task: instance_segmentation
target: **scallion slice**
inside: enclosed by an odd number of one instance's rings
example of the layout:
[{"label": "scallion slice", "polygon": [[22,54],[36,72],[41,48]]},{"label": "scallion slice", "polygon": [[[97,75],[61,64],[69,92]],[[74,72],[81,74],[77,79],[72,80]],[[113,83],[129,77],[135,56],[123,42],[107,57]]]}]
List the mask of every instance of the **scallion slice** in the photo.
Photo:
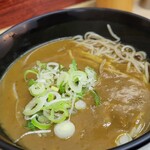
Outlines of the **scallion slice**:
[{"label": "scallion slice", "polygon": [[30,94],[33,96],[37,96],[42,95],[45,91],[46,90],[44,84],[42,83],[36,82],[31,86],[29,88]]},{"label": "scallion slice", "polygon": [[33,125],[39,129],[45,130],[50,128],[51,124],[49,123],[42,123],[38,121],[36,117],[32,119],[31,122]]},{"label": "scallion slice", "polygon": [[[49,117],[48,118],[49,120],[55,123],[60,123],[64,121],[65,119],[66,121],[66,119],[69,115],[68,110],[63,108],[60,108],[56,109],[52,109]],[[59,112],[58,116],[57,114],[56,116],[57,112]]]},{"label": "scallion slice", "polygon": [[29,74],[33,74],[37,76],[39,74],[34,70],[26,70],[24,74],[24,77],[25,81],[28,81],[27,75]]},{"label": "scallion slice", "polygon": [[23,112],[24,115],[28,116],[33,115],[42,109],[44,105],[45,101],[43,99],[35,97],[35,98],[30,101],[26,106]]},{"label": "scallion slice", "polygon": [[31,79],[28,81],[28,85],[29,87],[36,83],[37,82],[33,79]]},{"label": "scallion slice", "polygon": [[76,70],[77,72],[77,64],[74,58],[72,61],[72,66],[75,72]]},{"label": "scallion slice", "polygon": [[95,104],[97,106],[99,106],[101,102],[100,98],[96,91],[92,90],[91,91],[91,92],[94,98]]}]

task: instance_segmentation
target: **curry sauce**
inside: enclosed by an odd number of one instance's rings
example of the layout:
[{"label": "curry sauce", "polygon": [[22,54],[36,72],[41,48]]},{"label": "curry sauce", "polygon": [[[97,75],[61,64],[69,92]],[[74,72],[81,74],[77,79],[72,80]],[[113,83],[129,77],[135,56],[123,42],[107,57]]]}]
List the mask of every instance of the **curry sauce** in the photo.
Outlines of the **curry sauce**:
[{"label": "curry sauce", "polygon": [[[88,59],[83,55],[81,55],[81,51],[85,51],[85,47],[79,46],[74,42],[68,39],[60,40],[43,45],[36,48],[23,55],[12,64],[2,78],[0,84],[0,122],[1,126],[9,137],[14,141],[27,131],[26,122],[22,113],[26,105],[31,99],[26,83],[24,80],[24,71],[34,66],[37,60],[44,62],[56,62],[62,64],[67,67],[72,62],[69,53],[70,50],[76,60],[79,68],[82,70],[84,67],[89,66],[97,72],[98,76],[98,83],[95,88],[100,96],[101,104],[97,108],[94,104],[93,98],[90,93],[85,95],[84,100],[87,104],[87,108],[71,116],[71,120],[74,124],[76,128],[75,134],[70,139],[62,140],[55,136],[53,132],[43,136],[33,135],[29,135],[20,140],[18,144],[22,146],[23,148],[31,150],[70,150],[102,150],[114,147],[116,146],[115,140],[121,133],[129,133],[136,124],[140,122],[143,126],[142,130],[135,138],[147,132],[150,128],[149,124],[150,120],[149,116],[150,112],[150,85],[143,82],[142,75],[138,74],[135,70],[133,72],[129,73],[124,69],[126,65],[113,63],[109,60],[107,65],[103,67],[103,71],[99,73],[99,64],[95,61]],[[119,71],[114,71],[113,68],[115,68]],[[99,59],[108,59],[103,57]]]}]

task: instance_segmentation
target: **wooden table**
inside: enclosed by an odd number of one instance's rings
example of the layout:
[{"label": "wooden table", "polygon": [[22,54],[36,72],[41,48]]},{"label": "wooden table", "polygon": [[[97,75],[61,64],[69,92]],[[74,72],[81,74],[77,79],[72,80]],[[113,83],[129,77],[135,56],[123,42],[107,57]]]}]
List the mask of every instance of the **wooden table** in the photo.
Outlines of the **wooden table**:
[{"label": "wooden table", "polygon": [[86,1],[88,0],[0,0],[0,29],[8,27],[19,23],[33,17],[46,13],[62,9],[69,6],[82,2]]},{"label": "wooden table", "polygon": [[[13,25],[15,25],[23,21],[28,19],[45,13],[68,8],[90,7],[95,7],[96,5],[96,0],[0,0],[0,34],[9,28]],[[144,9],[138,5],[140,0],[134,0],[134,3],[132,12],[143,16],[150,19],[150,10],[146,9]]]}]

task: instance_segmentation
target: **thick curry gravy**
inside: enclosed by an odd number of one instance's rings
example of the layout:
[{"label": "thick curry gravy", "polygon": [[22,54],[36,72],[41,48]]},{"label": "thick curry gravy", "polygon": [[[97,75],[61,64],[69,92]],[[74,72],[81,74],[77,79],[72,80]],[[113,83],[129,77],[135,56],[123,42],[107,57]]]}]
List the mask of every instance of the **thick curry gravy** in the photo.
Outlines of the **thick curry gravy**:
[{"label": "thick curry gravy", "polygon": [[104,67],[103,73],[99,74],[99,64],[90,60],[86,59],[80,55],[80,51],[86,48],[76,46],[76,44],[70,40],[60,40],[37,48],[24,55],[11,65],[11,66],[5,74],[0,83],[0,92],[1,96],[0,101],[0,122],[1,126],[11,139],[14,141],[24,133],[28,131],[28,129],[22,113],[26,104],[32,99],[27,88],[26,82],[24,80],[24,71],[34,66],[37,60],[44,62],[57,62],[67,67],[72,62],[68,52],[70,49],[77,62],[78,66],[81,70],[87,66],[94,68],[99,77],[99,82],[96,87],[96,90],[101,98],[101,105],[97,107],[94,104],[94,100],[90,93],[87,94],[84,99],[87,104],[87,109],[79,111],[75,114],[71,116],[71,121],[75,124],[76,130],[75,134],[70,138],[66,140],[62,140],[55,136],[53,132],[41,137],[37,135],[29,135],[20,140],[19,144],[26,149],[47,150],[78,150],[104,150],[116,146],[115,139],[122,133],[129,132],[134,126],[137,120],[141,121],[144,125],[142,132],[137,136],[141,135],[150,129],[149,124],[150,120],[149,116],[150,112],[150,85],[143,82],[140,78],[140,76],[132,72],[130,75],[126,75],[126,70],[121,68],[126,67],[124,65],[112,63],[117,69],[122,71],[123,75],[109,70],[109,66]]}]

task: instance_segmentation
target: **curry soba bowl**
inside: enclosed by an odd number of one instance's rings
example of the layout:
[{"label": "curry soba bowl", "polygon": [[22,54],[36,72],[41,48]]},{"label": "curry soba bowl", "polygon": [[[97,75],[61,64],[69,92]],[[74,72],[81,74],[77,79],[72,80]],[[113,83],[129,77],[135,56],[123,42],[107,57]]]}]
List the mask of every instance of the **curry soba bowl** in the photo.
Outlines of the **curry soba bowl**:
[{"label": "curry soba bowl", "polygon": [[31,19],[16,26],[7,31],[0,36],[0,73],[1,77],[0,86],[0,116],[1,134],[0,147],[6,149],[20,149],[39,150],[68,150],[72,149],[85,150],[126,149],[139,148],[150,141],[150,116],[150,66],[149,59],[150,53],[149,49],[150,35],[150,20],[130,13],[106,9],[100,9],[90,8],[88,9],[78,9],[66,10],[48,14]]}]

